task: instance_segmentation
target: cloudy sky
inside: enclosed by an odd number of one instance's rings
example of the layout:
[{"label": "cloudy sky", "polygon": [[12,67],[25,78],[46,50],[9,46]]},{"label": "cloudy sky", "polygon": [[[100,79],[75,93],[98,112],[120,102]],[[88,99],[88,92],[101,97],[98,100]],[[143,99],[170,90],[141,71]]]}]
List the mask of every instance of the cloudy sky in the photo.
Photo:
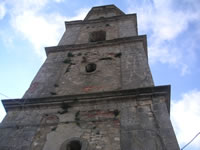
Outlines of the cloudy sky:
[{"label": "cloudy sky", "polygon": [[[46,58],[44,50],[44,47],[53,46],[57,45],[64,31],[64,21],[83,19],[91,7],[101,5],[114,4],[126,13],[137,13],[139,34],[147,34],[148,40],[149,61],[155,84],[156,85],[171,85],[171,118],[177,137],[180,147],[182,147],[194,137],[200,130],[200,82],[199,78],[200,72],[200,50],[199,46],[200,38],[200,0],[120,0],[76,0],[72,1],[68,0],[0,0],[0,90],[0,99],[13,98],[21,98],[29,86],[31,81]],[[200,136],[194,142],[185,149],[190,150],[200,150]],[[0,122],[5,114],[5,112],[0,102]]]}]

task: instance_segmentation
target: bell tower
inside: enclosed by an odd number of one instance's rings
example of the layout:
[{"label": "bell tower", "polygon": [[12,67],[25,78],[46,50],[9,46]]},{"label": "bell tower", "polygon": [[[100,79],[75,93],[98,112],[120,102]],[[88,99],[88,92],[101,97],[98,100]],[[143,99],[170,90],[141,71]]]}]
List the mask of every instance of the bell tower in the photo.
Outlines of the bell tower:
[{"label": "bell tower", "polygon": [[90,10],[84,20],[65,22],[66,29],[58,45],[45,48],[47,56],[46,60],[33,80],[29,88],[25,93],[22,99],[2,100],[7,114],[0,127],[0,149],[5,150],[110,150],[178,150],[179,148],[171,123],[169,115],[170,109],[170,85],[154,86],[154,85],[148,62],[147,40],[145,35],[138,35],[136,14],[126,14],[113,5],[105,5],[107,6],[94,7]]}]

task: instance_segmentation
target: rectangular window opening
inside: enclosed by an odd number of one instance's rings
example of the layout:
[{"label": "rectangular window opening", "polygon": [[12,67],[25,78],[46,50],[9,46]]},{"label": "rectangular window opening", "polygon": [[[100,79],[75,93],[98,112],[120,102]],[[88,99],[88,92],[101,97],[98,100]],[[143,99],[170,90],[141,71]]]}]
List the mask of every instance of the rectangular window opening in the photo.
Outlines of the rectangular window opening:
[{"label": "rectangular window opening", "polygon": [[89,33],[89,42],[95,42],[102,41],[106,40],[106,32],[101,30],[102,31],[96,31]]}]

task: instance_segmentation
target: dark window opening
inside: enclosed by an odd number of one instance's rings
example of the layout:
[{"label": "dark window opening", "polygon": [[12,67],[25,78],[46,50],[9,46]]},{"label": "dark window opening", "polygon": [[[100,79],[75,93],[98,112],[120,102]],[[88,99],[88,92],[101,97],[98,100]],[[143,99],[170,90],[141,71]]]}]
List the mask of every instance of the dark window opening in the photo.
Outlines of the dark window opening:
[{"label": "dark window opening", "polygon": [[90,64],[87,64],[85,68],[86,72],[90,73],[96,70],[96,64],[92,63],[88,63]]},{"label": "dark window opening", "polygon": [[74,141],[72,141],[68,144],[67,145],[66,150],[81,150],[81,145],[80,141],[76,140]]},{"label": "dark window opening", "polygon": [[89,42],[93,42],[102,41],[106,40],[106,32],[104,31],[94,31],[96,32],[91,32],[89,35]]}]

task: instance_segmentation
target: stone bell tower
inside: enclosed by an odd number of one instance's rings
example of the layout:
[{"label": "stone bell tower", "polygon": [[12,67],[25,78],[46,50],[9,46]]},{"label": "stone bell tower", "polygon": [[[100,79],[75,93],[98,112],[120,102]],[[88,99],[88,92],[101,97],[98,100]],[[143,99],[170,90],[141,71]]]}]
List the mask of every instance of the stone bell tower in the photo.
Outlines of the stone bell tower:
[{"label": "stone bell tower", "polygon": [[94,7],[90,10],[84,20],[65,22],[66,30],[57,46],[45,48],[47,56],[46,60],[33,80],[29,88],[21,99],[2,100],[7,114],[0,127],[0,149],[3,150],[178,150],[179,148],[170,120],[169,114],[170,110],[170,85],[154,86],[152,76],[148,64],[147,41],[145,35],[138,35],[136,14],[126,14],[113,5],[105,5],[107,6]]}]

